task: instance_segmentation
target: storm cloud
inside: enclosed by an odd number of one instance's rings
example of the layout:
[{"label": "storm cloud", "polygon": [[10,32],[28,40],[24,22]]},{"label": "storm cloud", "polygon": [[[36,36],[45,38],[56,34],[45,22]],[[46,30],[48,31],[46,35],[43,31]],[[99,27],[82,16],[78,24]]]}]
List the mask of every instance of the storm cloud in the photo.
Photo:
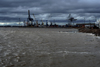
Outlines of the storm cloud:
[{"label": "storm cloud", "polygon": [[33,18],[32,14],[34,14],[37,20],[43,19],[44,20],[50,20],[48,19],[53,20],[53,19],[60,20],[66,20],[68,16],[68,14],[72,14],[72,16],[79,20],[85,19],[83,18],[85,17],[88,21],[89,19],[92,20],[96,18],[99,18],[100,16],[100,8],[99,10],[100,6],[99,7],[100,3],[100,0],[0,0],[0,20],[1,22],[8,21],[18,21],[18,18],[21,18],[23,20],[27,20],[28,15],[28,11],[29,9],[31,13],[31,17]]}]

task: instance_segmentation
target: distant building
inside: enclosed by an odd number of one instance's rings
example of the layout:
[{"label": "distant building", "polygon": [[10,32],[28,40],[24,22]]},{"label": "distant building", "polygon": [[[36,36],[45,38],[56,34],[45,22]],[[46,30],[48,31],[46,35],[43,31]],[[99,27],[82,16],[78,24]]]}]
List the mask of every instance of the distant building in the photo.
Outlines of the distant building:
[{"label": "distant building", "polygon": [[95,23],[88,23],[84,24],[77,24],[77,26],[81,28],[90,27],[90,28],[95,26]]}]

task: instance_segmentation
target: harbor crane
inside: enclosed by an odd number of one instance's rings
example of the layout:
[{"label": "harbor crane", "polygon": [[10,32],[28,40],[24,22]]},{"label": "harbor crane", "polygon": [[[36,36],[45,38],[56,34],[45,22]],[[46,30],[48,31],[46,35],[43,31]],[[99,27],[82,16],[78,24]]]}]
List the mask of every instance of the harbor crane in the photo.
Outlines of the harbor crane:
[{"label": "harbor crane", "polygon": [[[27,18],[30,23],[31,20],[31,26],[32,26],[33,18],[30,17],[30,10],[28,10],[28,18]],[[30,27],[30,24],[28,24],[29,25]]]},{"label": "harbor crane", "polygon": [[34,13],[33,16],[36,22],[36,26],[38,26],[38,20],[36,20]]},{"label": "harbor crane", "polygon": [[[73,19],[75,18],[70,15],[72,14],[69,14],[68,19],[70,22],[76,21],[78,19]],[[70,23],[67,24],[70,25]]]}]

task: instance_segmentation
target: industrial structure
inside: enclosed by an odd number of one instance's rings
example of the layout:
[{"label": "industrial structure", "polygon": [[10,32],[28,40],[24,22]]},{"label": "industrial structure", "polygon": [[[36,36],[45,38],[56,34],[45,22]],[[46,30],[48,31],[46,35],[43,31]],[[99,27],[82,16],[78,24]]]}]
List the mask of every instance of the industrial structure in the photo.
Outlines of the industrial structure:
[{"label": "industrial structure", "polygon": [[68,25],[72,25],[70,23],[72,23],[73,22],[73,24],[75,23],[73,21],[75,21],[78,19],[73,19],[75,18],[70,15],[72,14],[69,14],[68,19],[69,22],[68,21]]},{"label": "industrial structure", "polygon": [[[53,20],[51,21],[51,20],[45,20],[45,23],[44,20],[41,19],[41,20],[37,20],[34,14],[32,14],[33,15],[33,18],[31,18],[30,10],[28,10],[28,18],[27,18],[27,22],[25,22],[25,20],[23,21],[23,25],[19,17],[19,26],[13,26],[13,27],[64,27],[65,28],[66,27],[67,28],[68,27],[68,28],[72,28],[73,26],[74,28],[86,28],[87,25],[89,28],[98,28],[95,23],[91,23],[90,21],[88,23],[85,23],[85,18],[84,18],[84,23],[75,23],[75,21],[77,21],[78,20],[71,16],[71,14],[68,15],[67,20],[66,22],[68,21],[68,23],[66,23],[65,25],[58,25],[55,23],[55,20],[54,21]],[[99,21],[99,25],[98,25],[100,29],[100,21]],[[74,24],[75,23],[75,24]],[[12,27],[12,26],[11,26]],[[89,26],[90,26],[90,27]]]},{"label": "industrial structure", "polygon": [[28,21],[27,26],[33,26],[33,18],[30,17],[30,10],[28,10],[28,14],[27,23]]}]

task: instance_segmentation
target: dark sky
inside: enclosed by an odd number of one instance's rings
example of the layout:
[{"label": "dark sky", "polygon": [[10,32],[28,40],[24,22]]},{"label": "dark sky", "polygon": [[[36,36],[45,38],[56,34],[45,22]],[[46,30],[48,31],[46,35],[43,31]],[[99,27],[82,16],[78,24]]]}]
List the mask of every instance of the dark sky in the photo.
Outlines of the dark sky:
[{"label": "dark sky", "polygon": [[85,16],[86,20],[92,20],[96,18],[99,18],[100,16],[100,0],[0,0],[0,22],[13,21],[19,21],[18,17],[19,18],[21,18],[22,22],[24,19],[25,21],[28,16],[27,13],[29,9],[31,12],[31,16],[33,19],[33,15],[32,15],[34,12],[36,19],[51,20],[49,19],[54,20],[52,19],[59,20],[66,20],[69,14],[71,13],[73,17],[74,17],[79,20],[83,20]]}]

